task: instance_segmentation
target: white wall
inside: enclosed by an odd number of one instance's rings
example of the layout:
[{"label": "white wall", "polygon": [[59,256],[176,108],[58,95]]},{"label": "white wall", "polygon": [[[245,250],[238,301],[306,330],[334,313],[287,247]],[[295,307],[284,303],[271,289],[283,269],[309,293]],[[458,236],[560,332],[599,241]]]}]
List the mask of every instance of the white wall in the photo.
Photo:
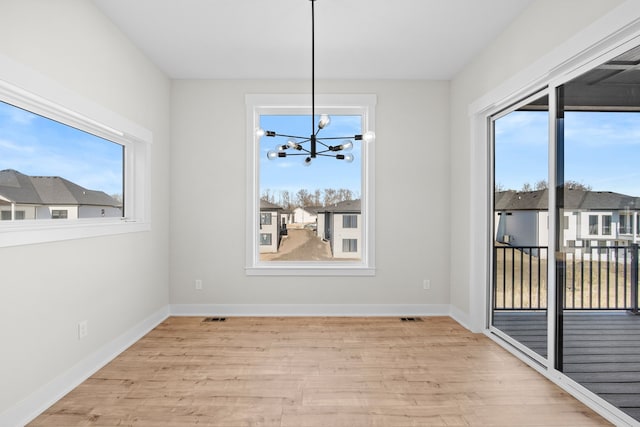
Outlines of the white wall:
[{"label": "white wall", "polygon": [[[149,63],[88,0],[3,0],[0,4],[0,54],[33,70],[78,95],[152,131],[154,136],[152,147],[152,231],[96,238],[6,248],[0,249],[3,275],[0,284],[0,379],[0,415],[39,390],[48,383],[168,304],[169,119],[170,85],[168,79]],[[89,334],[83,341],[78,341],[77,322],[87,319]]]},{"label": "white wall", "polygon": [[460,316],[469,315],[472,287],[485,287],[487,278],[470,276],[471,254],[469,247],[470,236],[485,230],[472,230],[470,226],[474,216],[479,215],[485,210],[484,201],[473,200],[471,171],[474,162],[486,162],[484,158],[472,158],[471,135],[469,105],[485,94],[505,84],[518,73],[526,68],[621,3],[621,0],[537,0],[530,5],[485,51],[463,69],[451,82],[451,167],[449,171],[452,195],[449,211],[451,215],[451,300]]},{"label": "white wall", "polygon": [[[375,277],[250,277],[245,275],[244,242],[245,225],[246,175],[245,94],[274,93],[309,93],[309,81],[174,81],[172,92],[172,146],[171,299],[172,304],[449,304],[449,184],[441,178],[449,173],[449,85],[445,81],[318,81],[316,93],[373,93],[377,95],[376,125],[376,256],[377,272]],[[421,222],[398,221],[398,209],[409,212],[422,212]],[[201,209],[192,211],[181,209],[194,200],[200,200]],[[195,278],[203,279],[203,291],[195,291]],[[431,291],[422,290],[422,280],[431,279]],[[229,209],[242,214],[228,216]]]}]

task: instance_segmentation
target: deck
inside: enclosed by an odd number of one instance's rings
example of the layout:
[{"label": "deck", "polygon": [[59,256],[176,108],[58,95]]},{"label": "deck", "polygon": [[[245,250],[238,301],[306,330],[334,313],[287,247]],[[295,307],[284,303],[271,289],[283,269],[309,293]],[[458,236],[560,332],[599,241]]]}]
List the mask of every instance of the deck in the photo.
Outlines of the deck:
[{"label": "deck", "polygon": [[[621,312],[582,312],[566,311],[564,315],[564,373],[640,422],[640,316]],[[547,351],[546,335],[547,331],[546,311],[498,311],[494,316],[494,326],[501,330],[539,354],[546,357]]]}]

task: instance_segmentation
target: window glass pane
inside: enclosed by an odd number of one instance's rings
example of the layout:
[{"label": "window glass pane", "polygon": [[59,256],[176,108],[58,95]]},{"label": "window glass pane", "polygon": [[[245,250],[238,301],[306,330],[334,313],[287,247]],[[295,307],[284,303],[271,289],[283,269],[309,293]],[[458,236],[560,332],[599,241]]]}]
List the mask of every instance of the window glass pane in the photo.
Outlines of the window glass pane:
[{"label": "window glass pane", "polygon": [[260,236],[260,244],[263,245],[271,245],[272,243],[272,235],[268,233],[261,233]]},{"label": "window glass pane", "polygon": [[567,213],[571,212],[576,218],[576,239],[587,241],[583,248],[568,248],[561,244],[557,260],[558,312],[562,315],[557,340],[556,368],[636,419],[640,421],[640,383],[620,382],[620,378],[640,374],[640,352],[626,352],[627,345],[637,341],[640,324],[640,316],[629,316],[628,311],[638,311],[638,239],[634,235],[640,211],[640,173],[638,167],[640,163],[640,72],[637,65],[640,61],[640,46],[580,75],[558,88],[559,110],[558,118],[559,128],[559,176],[563,177],[558,188],[563,203],[560,207]]},{"label": "window glass pane", "polygon": [[589,234],[592,235],[597,235],[598,233],[598,223],[599,223],[597,215],[589,215]]},{"label": "window glass pane", "polygon": [[351,253],[353,252],[357,252],[357,239],[343,239],[342,244],[343,242],[343,249],[342,247],[343,252],[347,252]]},{"label": "window glass pane", "polygon": [[611,215],[606,215],[604,216],[603,217],[603,225],[602,234],[605,235],[611,235]]},{"label": "window glass pane", "polygon": [[[547,280],[549,200],[548,178],[548,143],[549,137],[548,96],[537,99],[515,110],[501,115],[493,120],[494,148],[494,192],[493,241],[492,326],[520,344],[536,357],[547,358]],[[528,323],[533,325],[527,330],[521,326]]]},{"label": "window glass pane", "polygon": [[[330,124],[319,131],[318,138],[345,138],[321,140],[317,142],[317,151],[328,150],[311,160],[310,166],[305,164],[308,154],[305,150],[310,149],[310,138],[312,131],[312,121],[310,115],[260,115],[260,128],[281,134],[303,136],[290,143],[291,137],[265,137],[260,138],[259,185],[261,210],[269,209],[274,212],[273,224],[280,224],[280,229],[272,231],[281,237],[275,253],[260,252],[260,261],[332,261],[361,259],[357,250],[343,251],[343,238],[354,242],[349,244],[350,249],[359,247],[358,240],[362,240],[362,231],[358,227],[362,213],[360,200],[362,188],[362,141],[352,138],[362,133],[362,117],[358,115],[330,115]],[[329,148],[347,144],[348,140],[353,146],[349,151],[333,151]],[[286,152],[286,157],[267,158],[269,152]],[[353,161],[335,158],[334,154],[353,155]],[[298,143],[301,149],[291,148],[283,151],[282,146],[293,146]],[[317,124],[321,117],[317,116],[313,122]],[[342,254],[349,251],[348,257]]]},{"label": "window glass pane", "polygon": [[343,215],[343,227],[346,228],[357,228],[357,216],[355,215]]},{"label": "window glass pane", "polygon": [[[124,146],[5,103],[0,102],[0,208],[2,220],[9,219],[14,211],[14,219],[64,219],[110,217],[122,217],[124,210],[123,199],[124,177]],[[66,206],[62,210],[55,206]]]}]

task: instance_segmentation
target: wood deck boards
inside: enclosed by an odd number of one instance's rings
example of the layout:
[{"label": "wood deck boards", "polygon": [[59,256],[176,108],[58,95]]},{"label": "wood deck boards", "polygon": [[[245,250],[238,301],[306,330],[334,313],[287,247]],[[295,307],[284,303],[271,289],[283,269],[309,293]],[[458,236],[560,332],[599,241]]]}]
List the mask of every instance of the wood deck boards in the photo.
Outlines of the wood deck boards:
[{"label": "wood deck boards", "polygon": [[448,317],[425,318],[423,322],[402,322],[396,318],[230,318],[225,322],[203,323],[201,317],[168,319],[32,422],[30,426],[107,426],[118,425],[141,426],[293,426],[297,427],[332,426],[603,426],[609,423],[483,335],[470,333]]},{"label": "wood deck boards", "polygon": [[[600,396],[640,422],[640,316],[619,312],[579,312],[567,311],[564,315],[564,369],[565,374]],[[504,332],[545,357],[547,352],[545,312],[509,312],[505,311],[494,314],[494,325]]]}]

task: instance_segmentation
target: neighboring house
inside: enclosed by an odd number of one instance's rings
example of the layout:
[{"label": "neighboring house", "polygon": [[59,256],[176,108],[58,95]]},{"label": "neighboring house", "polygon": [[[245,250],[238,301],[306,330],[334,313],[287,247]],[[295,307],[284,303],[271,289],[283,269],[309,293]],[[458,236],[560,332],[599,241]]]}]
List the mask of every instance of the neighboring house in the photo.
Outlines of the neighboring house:
[{"label": "neighboring house", "polygon": [[276,253],[278,250],[281,237],[281,207],[267,201],[260,200],[260,225],[259,248],[259,253]]},{"label": "neighboring house", "polygon": [[307,209],[300,207],[296,207],[293,211],[293,222],[297,224],[306,224],[315,223],[317,219],[317,215],[312,208],[307,208]]},{"label": "neighboring house", "polygon": [[[625,246],[640,241],[639,215],[640,211],[640,198],[612,192],[573,189],[564,191],[564,204],[562,226],[562,243],[564,248],[573,251],[576,255],[596,253],[596,248],[616,246]],[[517,246],[548,246],[548,190],[525,192],[507,191],[495,193],[495,241]]]},{"label": "neighboring house", "polygon": [[122,217],[122,203],[101,191],[89,190],[63,178],[55,176],[29,176],[14,170],[9,169],[0,171],[0,221],[39,219],[68,219],[110,217]]},{"label": "neighboring house", "polygon": [[343,201],[333,206],[318,208],[317,223],[317,235],[321,238],[330,242],[333,258],[361,258],[362,242],[362,226],[361,203],[360,199],[353,201]]}]

